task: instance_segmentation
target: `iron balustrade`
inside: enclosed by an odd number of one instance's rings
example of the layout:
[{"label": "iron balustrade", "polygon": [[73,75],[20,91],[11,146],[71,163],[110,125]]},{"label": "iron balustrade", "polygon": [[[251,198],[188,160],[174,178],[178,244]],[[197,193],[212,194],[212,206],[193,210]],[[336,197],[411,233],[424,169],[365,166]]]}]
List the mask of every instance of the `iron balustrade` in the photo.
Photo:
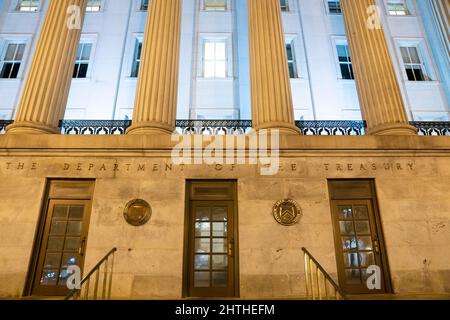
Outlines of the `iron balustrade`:
[{"label": "iron balustrade", "polygon": [[14,120],[0,120],[0,134],[4,134],[6,131],[6,127],[14,122],[12,121]]},{"label": "iron balustrade", "polygon": [[[102,258],[86,276],[82,279],[80,289],[75,289],[70,291],[64,300],[79,300],[77,299],[86,300],[98,300],[99,298],[102,300],[111,300],[111,293],[113,276],[115,252],[117,251],[117,248],[113,248]],[[91,278],[94,283],[92,288],[91,285]],[[99,286],[100,288],[100,294],[99,291]]]},{"label": "iron balustrade", "polygon": [[305,279],[307,299],[312,300],[348,300],[347,296],[320,264],[311,254],[306,248],[302,248],[304,259]]},{"label": "iron balustrade", "polygon": [[[181,134],[225,135],[240,135],[249,133],[252,129],[252,120],[176,120],[176,133]],[[70,135],[122,135],[126,133],[127,128],[131,126],[132,120],[63,120],[60,122],[61,134]],[[332,120],[311,121],[307,120],[305,121],[296,121],[295,124],[301,131],[303,135],[328,135],[332,136],[359,135],[366,135],[366,121]],[[423,136],[450,136],[450,122],[425,122],[415,121],[410,123],[417,128],[418,135]],[[0,120],[0,134],[4,134],[7,126],[14,122],[11,120]]]},{"label": "iron balustrade", "polygon": [[131,120],[64,120],[60,122],[61,134],[74,135],[112,135],[116,134],[118,135],[122,135],[126,133],[126,129],[131,126]]},{"label": "iron balustrade", "polygon": [[366,125],[365,121],[330,120],[328,121],[296,121],[296,126],[302,131],[303,135],[331,135],[335,136],[342,135],[364,135],[365,133]]},{"label": "iron balustrade", "polygon": [[411,125],[415,126],[417,129],[418,135],[425,136],[450,136],[450,122],[420,122],[414,121],[416,122],[411,122]]}]

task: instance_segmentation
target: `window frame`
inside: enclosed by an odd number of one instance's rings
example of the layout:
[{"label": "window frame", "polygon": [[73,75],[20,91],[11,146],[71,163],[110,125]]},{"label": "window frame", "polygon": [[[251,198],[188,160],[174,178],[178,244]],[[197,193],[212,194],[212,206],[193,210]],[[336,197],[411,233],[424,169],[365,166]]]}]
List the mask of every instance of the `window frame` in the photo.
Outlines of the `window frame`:
[{"label": "window frame", "polygon": [[[234,74],[233,57],[233,46],[232,35],[227,33],[225,34],[207,34],[203,33],[199,34],[198,49],[198,63],[197,78],[199,79],[210,80],[214,81],[232,79]],[[225,55],[226,53],[225,63],[226,61],[226,73],[225,77],[205,77],[204,71],[205,67],[205,61],[204,57],[205,53],[205,43],[209,41],[221,41],[225,42],[226,50]]]},{"label": "window frame", "polygon": [[[437,76],[434,68],[432,59],[425,42],[425,39],[421,38],[406,39],[402,38],[394,38],[397,57],[400,64],[402,75],[403,80],[405,83],[424,84],[435,82],[437,81]],[[417,53],[420,60],[425,80],[421,81],[413,80],[409,80],[406,70],[406,66],[401,52],[401,47],[414,47],[417,49]]]},{"label": "window frame", "polygon": [[[151,5],[151,0],[137,0],[136,7],[136,11],[145,13],[150,11],[149,10]],[[143,9],[143,5],[144,1],[148,1],[147,9]]]},{"label": "window frame", "polygon": [[[350,47],[347,38],[344,36],[339,36],[335,37],[332,37],[332,40],[334,59],[336,67],[337,77],[338,81],[354,82],[355,80],[355,72],[352,59],[351,60],[351,56]],[[350,64],[349,62],[344,63],[352,66],[353,79],[347,79],[343,77],[341,66],[342,63],[339,59],[338,46],[341,46],[339,45],[343,45],[348,47],[348,52],[350,60]]]},{"label": "window frame", "polygon": [[[96,50],[97,38],[97,34],[85,34],[80,37],[79,45],[83,43],[87,43],[91,44],[91,50],[90,55],[88,62],[88,67],[86,73],[86,77],[82,78],[74,78],[72,73],[72,82],[78,82],[91,81],[94,67],[94,61]],[[76,58],[74,61],[74,67],[78,60]],[[77,53],[78,51],[78,46],[77,48]]]},{"label": "window frame", "polygon": [[[383,4],[385,13],[386,16],[390,18],[399,18],[412,17],[416,16],[416,10],[414,5],[412,1],[408,0],[383,0]],[[390,14],[389,6],[389,2],[403,2],[405,5],[408,12],[404,15],[394,14]]]},{"label": "window frame", "polygon": [[[340,5],[340,0],[324,0],[324,4],[326,13],[326,15],[331,16],[342,16],[342,9]],[[339,2],[339,12],[331,12],[330,9],[329,2]]]},{"label": "window frame", "polygon": [[97,11],[90,11],[88,10],[89,4],[89,0],[88,1],[86,10],[86,14],[92,14],[103,13],[105,11],[106,1],[107,0],[100,0],[101,4],[101,6],[99,10]]},{"label": "window frame", "polygon": [[15,13],[28,14],[32,14],[39,13],[41,10],[42,4],[42,0],[38,0],[38,5],[36,10],[34,11],[26,11],[18,10],[20,5],[22,1],[33,1],[31,0],[16,0],[11,3],[11,7],[10,12]]},{"label": "window frame", "polygon": [[13,78],[0,78],[0,81],[18,81],[22,80],[28,63],[28,58],[30,47],[31,36],[29,35],[13,36],[9,35],[0,35],[0,72],[3,67],[4,57],[9,44],[25,44],[25,47],[20,65],[18,72],[17,77]]},{"label": "window frame", "polygon": [[[142,65],[142,59],[143,39],[143,34],[140,35],[134,35],[133,40],[134,38],[134,43],[132,53],[132,59],[130,65],[130,70],[128,74],[129,79],[136,79],[138,78],[140,69]],[[133,73],[135,65],[137,60],[139,60],[139,68],[137,71],[137,75],[133,77]],[[141,45],[141,53],[139,59],[137,57],[137,46],[139,42]]]},{"label": "window frame", "polygon": [[232,0],[225,0],[226,4],[225,10],[207,10],[206,7],[206,0],[200,0],[200,8],[199,8],[201,12],[214,13],[228,13],[232,11]]},{"label": "window frame", "polygon": [[[287,61],[288,65],[288,72],[290,79],[290,80],[294,80],[302,78],[299,66],[299,63],[297,51],[297,41],[296,36],[292,35],[285,35],[285,41],[286,51],[287,49],[287,45],[290,44],[292,53],[292,62],[290,62],[289,58],[288,60],[287,51],[286,52]],[[293,64],[294,72],[294,77],[290,77],[290,73],[289,64],[291,63]]]}]

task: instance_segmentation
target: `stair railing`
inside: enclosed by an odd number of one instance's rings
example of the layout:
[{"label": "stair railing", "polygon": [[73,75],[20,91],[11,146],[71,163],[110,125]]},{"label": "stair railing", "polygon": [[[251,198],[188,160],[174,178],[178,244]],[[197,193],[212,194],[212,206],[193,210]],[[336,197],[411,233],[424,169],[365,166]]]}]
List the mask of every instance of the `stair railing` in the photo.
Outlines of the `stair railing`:
[{"label": "stair railing", "polygon": [[111,300],[111,292],[113,276],[115,252],[117,251],[117,248],[113,248],[107,253],[81,281],[80,285],[80,289],[72,289],[64,300],[100,300]]},{"label": "stair railing", "polygon": [[307,299],[312,300],[348,300],[348,297],[329,275],[320,264],[312,255],[306,248],[302,248],[304,255],[305,279],[306,287]]}]

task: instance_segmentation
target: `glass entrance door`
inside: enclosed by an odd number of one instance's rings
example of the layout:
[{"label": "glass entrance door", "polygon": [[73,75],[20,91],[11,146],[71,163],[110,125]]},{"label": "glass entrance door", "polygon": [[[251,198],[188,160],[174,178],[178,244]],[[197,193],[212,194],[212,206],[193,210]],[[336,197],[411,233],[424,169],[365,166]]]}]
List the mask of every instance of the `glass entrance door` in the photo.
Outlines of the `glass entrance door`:
[{"label": "glass entrance door", "polygon": [[236,185],[234,181],[189,181],[187,186],[188,190],[188,211],[186,223],[185,271],[184,276],[184,295],[188,297],[238,297],[237,260],[237,222],[235,202],[235,193]]},{"label": "glass entrance door", "polygon": [[69,293],[66,283],[68,277],[67,268],[72,265],[77,265],[82,269],[84,262],[84,253],[88,228],[90,201],[82,200],[50,200],[48,208],[42,243],[38,259],[38,265],[33,290],[33,295],[43,295],[60,296]]},{"label": "glass entrance door", "polygon": [[191,226],[192,234],[190,244],[190,296],[207,297],[225,297],[234,295],[234,266],[233,257],[234,253],[233,222],[233,204],[228,202],[206,202],[192,202],[192,217]]},{"label": "glass entrance door", "polygon": [[[350,294],[371,293],[386,293],[383,262],[381,256],[380,235],[377,228],[371,200],[332,200],[334,222],[337,259],[338,269],[340,284],[344,291]],[[369,289],[367,282],[368,277],[373,274],[366,271],[371,266],[379,266],[381,272],[379,280],[382,288],[378,290]]]}]

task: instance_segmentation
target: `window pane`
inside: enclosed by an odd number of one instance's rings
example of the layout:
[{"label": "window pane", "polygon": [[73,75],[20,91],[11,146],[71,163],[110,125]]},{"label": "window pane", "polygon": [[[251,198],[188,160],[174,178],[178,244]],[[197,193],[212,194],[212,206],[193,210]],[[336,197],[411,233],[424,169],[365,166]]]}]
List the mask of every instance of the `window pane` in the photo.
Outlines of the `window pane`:
[{"label": "window pane", "polygon": [[417,48],[413,47],[411,47],[409,48],[409,52],[411,59],[411,63],[418,64],[422,63],[421,62],[419,57]]},{"label": "window pane", "polygon": [[80,60],[89,60],[90,58],[92,46],[92,44],[87,44],[87,43],[83,45],[82,56],[81,54]]},{"label": "window pane", "polygon": [[215,46],[214,42],[206,42],[205,45],[205,49],[204,58],[207,60],[214,60],[215,58]]},{"label": "window pane", "polygon": [[88,64],[85,64],[83,63],[79,65],[79,69],[78,73],[77,78],[86,78],[87,76]]},{"label": "window pane", "polygon": [[195,224],[195,236],[198,237],[208,237],[210,236],[210,232],[211,224],[208,222],[198,222],[196,223]]},{"label": "window pane", "polygon": [[208,238],[199,238],[195,239],[195,252],[198,253],[209,253],[210,251],[210,239]]},{"label": "window pane", "polygon": [[10,78],[17,78],[20,67],[20,63],[14,63],[13,66],[10,76]]},{"label": "window pane", "polygon": [[23,59],[23,55],[25,50],[25,44],[19,44],[18,46],[16,55],[15,60],[20,61]]},{"label": "window pane", "polygon": [[4,63],[0,74],[0,78],[10,78],[10,75],[13,65],[12,63]]},{"label": "window pane", "polygon": [[215,287],[226,287],[227,285],[227,279],[228,277],[226,272],[213,272],[213,281],[212,286]]},{"label": "window pane", "polygon": [[220,60],[225,60],[226,58],[226,44],[223,42],[216,42],[216,46],[215,59]]},{"label": "window pane", "polygon": [[204,66],[204,77],[209,78],[213,78],[215,75],[215,66],[214,62],[210,61],[205,61]]},{"label": "window pane", "polygon": [[206,270],[210,269],[210,256],[208,255],[195,255],[195,257],[194,268],[197,270]]},{"label": "window pane", "polygon": [[408,52],[408,49],[405,47],[401,47],[400,50],[401,50],[402,58],[404,63],[411,63]]},{"label": "window pane", "polygon": [[194,275],[194,286],[197,287],[210,287],[210,273],[208,272],[195,272]]},{"label": "window pane", "polygon": [[226,76],[226,62],[224,61],[217,61],[216,64],[216,69],[215,76],[218,78],[225,78]]},{"label": "window pane", "polygon": [[15,53],[17,48],[17,44],[9,44],[7,48],[7,50],[4,59],[5,60],[7,61],[14,60]]}]

